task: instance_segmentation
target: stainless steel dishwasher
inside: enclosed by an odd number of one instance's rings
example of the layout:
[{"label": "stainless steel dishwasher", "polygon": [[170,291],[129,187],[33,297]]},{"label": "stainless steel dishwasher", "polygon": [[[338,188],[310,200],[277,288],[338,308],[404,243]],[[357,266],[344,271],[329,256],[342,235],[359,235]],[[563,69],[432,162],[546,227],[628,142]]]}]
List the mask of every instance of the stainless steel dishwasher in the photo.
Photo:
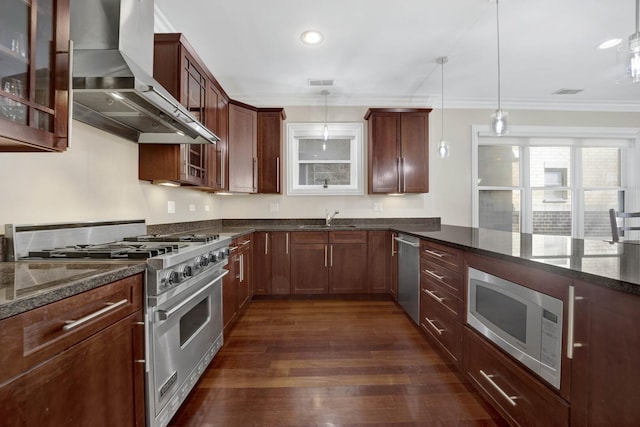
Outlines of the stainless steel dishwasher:
[{"label": "stainless steel dishwasher", "polygon": [[419,322],[419,239],[415,237],[403,234],[399,234],[395,239],[398,243],[398,302],[417,325]]}]

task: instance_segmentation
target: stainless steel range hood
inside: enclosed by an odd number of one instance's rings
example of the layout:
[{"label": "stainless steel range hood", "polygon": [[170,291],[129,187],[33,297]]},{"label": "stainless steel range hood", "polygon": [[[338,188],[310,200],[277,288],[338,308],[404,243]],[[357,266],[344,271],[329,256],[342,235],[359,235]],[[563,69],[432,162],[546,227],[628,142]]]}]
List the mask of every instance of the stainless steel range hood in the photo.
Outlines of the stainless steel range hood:
[{"label": "stainless steel range hood", "polygon": [[154,0],[71,0],[71,37],[73,41],[73,118],[138,143],[159,143],[182,144],[214,143],[220,139],[211,132],[157,82],[151,77],[153,69],[154,9]]}]

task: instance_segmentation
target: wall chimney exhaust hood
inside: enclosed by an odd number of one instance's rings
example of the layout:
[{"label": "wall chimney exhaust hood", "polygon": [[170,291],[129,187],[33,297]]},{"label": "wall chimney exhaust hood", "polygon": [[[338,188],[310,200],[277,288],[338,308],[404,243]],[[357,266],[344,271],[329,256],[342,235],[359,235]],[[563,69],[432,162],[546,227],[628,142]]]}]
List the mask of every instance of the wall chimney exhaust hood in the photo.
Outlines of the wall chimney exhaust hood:
[{"label": "wall chimney exhaust hood", "polygon": [[214,143],[220,139],[208,129],[157,82],[152,78],[154,38],[154,0],[71,0],[71,38],[73,42],[73,118],[138,143],[197,144]]}]

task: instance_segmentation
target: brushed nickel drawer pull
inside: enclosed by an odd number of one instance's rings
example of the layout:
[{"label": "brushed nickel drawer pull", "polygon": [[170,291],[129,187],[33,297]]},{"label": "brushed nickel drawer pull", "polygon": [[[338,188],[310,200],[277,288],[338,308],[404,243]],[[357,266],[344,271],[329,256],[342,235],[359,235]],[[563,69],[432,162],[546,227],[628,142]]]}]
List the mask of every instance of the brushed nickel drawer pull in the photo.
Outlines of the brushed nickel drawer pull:
[{"label": "brushed nickel drawer pull", "polygon": [[142,359],[140,360],[134,360],[135,363],[139,363],[144,364],[146,363],[146,360]]},{"label": "brushed nickel drawer pull", "polygon": [[447,277],[446,276],[442,276],[437,274],[436,272],[426,269],[425,268],[424,272],[437,279],[442,281],[443,280]]},{"label": "brushed nickel drawer pull", "polygon": [[447,255],[434,251],[428,249],[424,249],[424,253],[425,252],[431,255],[435,256],[439,258],[443,258]]},{"label": "brushed nickel drawer pull", "polygon": [[425,319],[434,330],[440,335],[446,330],[438,328],[432,320],[426,317],[425,318]]},{"label": "brushed nickel drawer pull", "polygon": [[422,290],[438,302],[441,303],[443,302],[445,298],[439,297],[435,294],[435,292],[425,289]]},{"label": "brushed nickel drawer pull", "polygon": [[501,394],[512,406],[517,406],[517,403],[514,401],[519,398],[516,396],[510,396],[501,389],[492,379],[496,375],[490,375],[486,374],[483,370],[479,370],[480,374]]},{"label": "brushed nickel drawer pull", "polygon": [[107,303],[107,306],[83,317],[77,320],[67,320],[62,328],[62,330],[66,332],[71,330],[81,325],[102,315],[118,308],[128,303],[129,301],[128,299],[124,299],[115,303]]}]

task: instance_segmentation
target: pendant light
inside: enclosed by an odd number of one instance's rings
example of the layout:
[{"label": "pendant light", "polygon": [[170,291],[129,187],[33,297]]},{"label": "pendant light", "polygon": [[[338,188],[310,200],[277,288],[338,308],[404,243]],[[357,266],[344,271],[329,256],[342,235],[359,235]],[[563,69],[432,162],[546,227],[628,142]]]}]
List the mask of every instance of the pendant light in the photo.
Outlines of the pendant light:
[{"label": "pendant light", "polygon": [[324,97],[324,111],[325,115],[323,133],[323,150],[326,151],[326,142],[328,141],[329,133],[328,125],[327,120],[327,98],[330,93],[330,91],[326,90],[321,91],[321,93]]},{"label": "pendant light", "polygon": [[491,116],[492,121],[491,124],[491,132],[493,136],[502,136],[508,134],[508,113],[503,111],[501,108],[501,89],[500,58],[500,42],[499,19],[499,0],[496,0],[496,23],[497,45],[497,66],[498,88],[498,108]]},{"label": "pendant light", "polygon": [[441,87],[441,101],[442,105],[441,116],[441,139],[438,146],[438,151],[440,158],[445,158],[449,157],[450,153],[450,149],[449,144],[444,138],[444,64],[448,62],[448,57],[444,56],[437,58],[436,62],[441,65],[442,76]]},{"label": "pendant light", "polygon": [[640,0],[636,0],[635,31],[635,33],[631,34],[628,39],[628,52],[621,52],[627,57],[625,61],[626,77],[631,79],[634,84],[640,82]]}]

